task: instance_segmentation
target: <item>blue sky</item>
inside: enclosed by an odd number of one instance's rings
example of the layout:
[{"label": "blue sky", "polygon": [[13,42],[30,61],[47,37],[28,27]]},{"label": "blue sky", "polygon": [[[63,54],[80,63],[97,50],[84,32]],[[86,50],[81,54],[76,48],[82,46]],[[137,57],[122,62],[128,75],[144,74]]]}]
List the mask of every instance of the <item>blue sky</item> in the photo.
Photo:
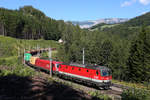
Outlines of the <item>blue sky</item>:
[{"label": "blue sky", "polygon": [[19,7],[23,7],[25,5],[31,5],[35,8],[39,9],[40,10],[46,14],[46,16],[59,20],[60,19],[67,21],[70,20],[77,21],[94,20],[102,18],[132,18],[136,16],[138,16],[147,12],[150,11],[150,0],[0,0],[0,7],[11,9],[19,9]]}]

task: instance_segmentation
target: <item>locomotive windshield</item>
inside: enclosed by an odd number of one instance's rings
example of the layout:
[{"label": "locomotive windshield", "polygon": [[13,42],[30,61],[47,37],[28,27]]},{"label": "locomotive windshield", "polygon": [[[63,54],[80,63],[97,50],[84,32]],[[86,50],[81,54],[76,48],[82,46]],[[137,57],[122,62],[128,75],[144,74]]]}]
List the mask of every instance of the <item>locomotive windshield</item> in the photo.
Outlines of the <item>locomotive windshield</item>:
[{"label": "locomotive windshield", "polygon": [[101,76],[110,76],[111,75],[111,71],[109,70],[101,70]]}]

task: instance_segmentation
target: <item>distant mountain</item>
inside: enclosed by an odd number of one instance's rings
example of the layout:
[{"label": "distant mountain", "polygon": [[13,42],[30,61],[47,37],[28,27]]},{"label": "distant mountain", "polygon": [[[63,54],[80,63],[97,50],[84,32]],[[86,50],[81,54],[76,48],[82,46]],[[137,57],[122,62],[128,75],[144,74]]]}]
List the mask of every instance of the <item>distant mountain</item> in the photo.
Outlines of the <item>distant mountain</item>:
[{"label": "distant mountain", "polygon": [[107,24],[115,24],[125,22],[129,20],[130,19],[124,18],[107,18],[103,19],[95,20],[83,21],[79,22],[81,21],[72,21],[73,24],[76,25],[78,24],[81,28],[89,28],[98,24],[104,23]]},{"label": "distant mountain", "polygon": [[138,16],[127,21],[117,24],[107,24],[103,23],[95,25],[87,29],[91,31],[98,30],[104,32],[108,34],[117,34],[124,38],[125,37],[129,38],[129,37],[131,38],[136,36],[139,32],[142,26],[147,27],[149,27],[150,29],[150,12],[149,11],[148,13]]}]

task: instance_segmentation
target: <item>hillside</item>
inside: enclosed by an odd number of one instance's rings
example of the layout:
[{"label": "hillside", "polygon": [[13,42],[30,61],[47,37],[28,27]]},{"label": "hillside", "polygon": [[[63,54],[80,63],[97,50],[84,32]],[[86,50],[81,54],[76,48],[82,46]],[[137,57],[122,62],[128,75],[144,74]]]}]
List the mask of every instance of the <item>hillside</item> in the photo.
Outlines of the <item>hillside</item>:
[{"label": "hillside", "polygon": [[[0,35],[0,65],[6,65],[13,64],[11,65],[18,63],[18,62],[17,62],[18,57],[22,57],[23,57],[24,49],[27,50],[36,49],[37,47],[40,48],[46,48],[51,47],[56,48],[60,47],[60,44],[55,41],[51,40],[31,40],[17,39],[9,37],[5,37]],[[20,61],[21,61],[21,60],[22,58],[19,60]],[[19,62],[20,64],[22,64],[20,63],[22,62]]]},{"label": "hillside", "polygon": [[123,25],[131,27],[143,26],[143,25],[147,26],[150,25],[150,12],[149,12],[145,14],[134,18],[124,23],[123,24]]}]

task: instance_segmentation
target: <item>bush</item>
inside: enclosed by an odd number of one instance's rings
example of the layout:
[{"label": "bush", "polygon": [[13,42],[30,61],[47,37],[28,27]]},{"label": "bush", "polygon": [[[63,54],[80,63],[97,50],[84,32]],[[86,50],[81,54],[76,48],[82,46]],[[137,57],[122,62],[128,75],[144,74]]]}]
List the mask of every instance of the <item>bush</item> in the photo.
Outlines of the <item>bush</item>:
[{"label": "bush", "polygon": [[0,65],[4,65],[8,66],[17,65],[22,63],[21,60],[23,58],[19,58],[16,56],[12,56],[10,57],[0,58]]},{"label": "bush", "polygon": [[94,91],[87,93],[91,95],[91,96],[99,98],[101,100],[113,100],[111,98],[106,95],[102,94],[97,91],[92,92]]},{"label": "bush", "polygon": [[1,58],[0,61],[0,76],[5,76],[15,74],[13,75],[22,76],[33,76],[35,73],[36,72],[32,69],[23,65],[22,64],[21,58],[15,57],[17,56],[13,56],[11,57]]},{"label": "bush", "polygon": [[32,69],[28,67],[21,65],[17,65],[19,66],[4,66],[3,70],[0,71],[0,76],[4,76],[13,75],[11,74],[18,76],[31,76],[35,75],[36,72]]},{"label": "bush", "polygon": [[134,89],[130,89],[124,90],[121,96],[122,96],[122,100],[150,100],[150,91],[147,91],[143,89],[138,89],[132,88]]}]

